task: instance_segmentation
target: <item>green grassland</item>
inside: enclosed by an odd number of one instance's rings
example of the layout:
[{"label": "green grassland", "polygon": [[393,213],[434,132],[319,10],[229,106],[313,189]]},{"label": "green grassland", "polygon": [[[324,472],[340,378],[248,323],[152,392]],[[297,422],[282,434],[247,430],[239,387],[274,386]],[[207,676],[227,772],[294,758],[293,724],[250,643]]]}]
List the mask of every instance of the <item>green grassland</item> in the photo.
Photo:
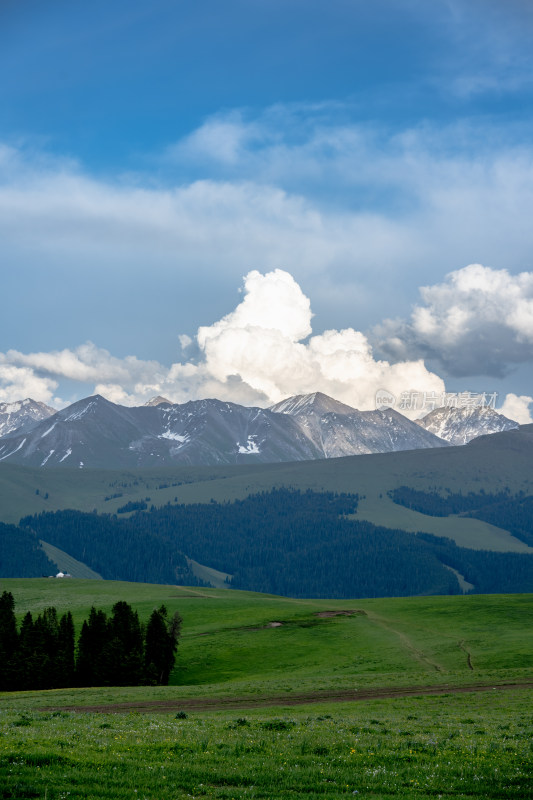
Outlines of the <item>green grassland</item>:
[{"label": "green grassland", "polygon": [[0,715],[0,798],[45,798],[49,800],[117,800],[121,799],[172,800],[179,798],[312,798],[409,798],[450,800],[520,798],[532,798],[532,719],[527,692],[415,698],[407,700],[382,700],[359,704],[322,705],[246,712],[198,713],[179,720],[175,714],[158,715],[142,714],[110,715],[6,709]]},{"label": "green grassland", "polygon": [[[60,614],[69,609],[78,628],[93,604],[108,611],[119,598],[130,602],[145,621],[155,607],[164,602],[171,614],[178,610],[184,619],[178,662],[171,679],[172,687],[160,689],[162,695],[191,697],[214,693],[219,696],[288,694],[309,691],[355,690],[372,686],[433,685],[519,681],[530,675],[533,652],[533,595],[482,595],[343,600],[293,599],[250,592],[73,579],[12,579],[1,581],[1,587],[14,593],[17,615],[54,605]],[[136,688],[120,690],[135,697],[146,690]],[[90,703],[90,689],[82,702]]]},{"label": "green grassland", "polygon": [[41,541],[42,548],[51,562],[57,566],[58,570],[67,573],[76,578],[97,579],[103,577],[83,563],[75,559],[67,553],[60,549],[48,543]]},{"label": "green grassland", "polygon": [[[18,615],[54,604],[60,612],[71,609],[78,629],[92,604],[108,610],[120,598],[132,603],[144,620],[161,601],[184,617],[176,667],[169,687],[112,687],[12,693],[0,695],[0,798],[92,799],[259,798],[411,798],[453,800],[472,798],[533,798],[533,738],[532,689],[533,623],[533,595],[432,597],[343,600],[297,600],[248,592],[87,580],[1,580],[0,587],[14,593]],[[412,687],[413,697],[376,697],[360,702],[344,702],[368,690],[385,693],[392,687]],[[445,687],[438,696],[424,696],[428,686]],[[454,689],[477,686],[489,689],[457,694]],[[518,684],[516,688],[503,690],[503,684]]]},{"label": "green grassland", "polygon": [[466,446],[402,452],[295,463],[220,467],[181,467],[157,469],[111,471],[82,469],[32,469],[0,463],[0,520],[17,524],[21,516],[66,508],[103,513],[114,513],[129,500],[146,500],[156,506],[177,502],[187,503],[234,500],[277,487],[358,493],[362,498],[357,517],[378,525],[410,531],[422,531],[452,538],[459,546],[513,552],[530,552],[527,546],[504,530],[479,520],[458,517],[440,518],[428,516],[394,504],[387,496],[388,491],[402,485],[420,489],[496,492],[508,487],[511,492],[533,493],[533,426],[523,426],[520,430],[480,438]]}]

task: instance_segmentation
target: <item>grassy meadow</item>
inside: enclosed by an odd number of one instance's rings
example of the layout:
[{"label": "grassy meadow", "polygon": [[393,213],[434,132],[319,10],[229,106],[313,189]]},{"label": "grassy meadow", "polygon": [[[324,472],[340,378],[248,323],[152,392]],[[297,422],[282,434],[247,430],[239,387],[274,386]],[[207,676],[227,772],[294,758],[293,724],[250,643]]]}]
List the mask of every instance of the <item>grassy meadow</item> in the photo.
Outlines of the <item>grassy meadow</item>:
[{"label": "grassy meadow", "polygon": [[345,797],[398,798],[532,798],[532,741],[533,731],[530,698],[525,692],[492,693],[373,701],[359,704],[315,705],[236,712],[149,714],[109,714],[36,711],[29,706],[21,711],[7,708],[1,714],[0,760],[1,798],[59,798],[174,800],[178,798],[330,798]]},{"label": "grassy meadow", "polygon": [[[350,796],[381,798],[532,798],[533,728],[532,695],[533,616],[532,595],[431,597],[352,600],[297,600],[246,592],[99,581],[33,579],[0,581],[0,588],[14,593],[18,615],[54,604],[59,611],[71,609],[78,627],[92,604],[107,610],[120,598],[131,602],[144,620],[161,601],[184,617],[176,667],[168,687],[109,687],[0,694],[0,798],[146,798],[150,800],[181,798],[330,798]],[[412,696],[385,696],[410,686]],[[425,696],[426,687],[440,687],[440,694]],[[375,694],[367,700],[346,702],[368,692]],[[479,690],[455,693],[460,687]]]}]

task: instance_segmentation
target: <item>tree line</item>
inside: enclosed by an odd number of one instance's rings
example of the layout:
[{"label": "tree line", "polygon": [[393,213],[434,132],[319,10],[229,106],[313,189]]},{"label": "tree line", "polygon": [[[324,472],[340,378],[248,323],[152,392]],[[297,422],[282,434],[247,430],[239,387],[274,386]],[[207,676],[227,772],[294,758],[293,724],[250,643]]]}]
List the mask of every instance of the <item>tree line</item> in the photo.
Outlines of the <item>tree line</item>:
[{"label": "tree line", "polygon": [[4,591],[0,598],[0,690],[38,690],[79,686],[136,685],[167,685],[175,660],[182,619],[177,611],[171,618],[164,604],[153,611],[146,625],[141,623],[137,614],[126,601],[119,601],[113,606],[110,617],[101,609],[91,608],[88,619],[84,620],[77,642],[72,614],[69,610],[59,618],[55,607],[46,608],[34,618],[31,612],[26,612],[19,629],[15,614],[15,600],[10,592]]},{"label": "tree line", "polygon": [[[489,493],[482,490],[478,493],[469,492],[465,495],[461,493],[452,493],[449,489],[442,493],[437,490],[421,491],[404,485],[387,493],[394,502],[427,515],[444,517],[457,514],[482,520],[508,531],[527,545],[533,546],[533,496],[526,496],[523,490],[512,496],[508,486],[496,493]],[[530,585],[525,591],[531,591]]]},{"label": "tree line", "polygon": [[19,577],[24,578],[55,574],[58,566],[50,561],[41,547],[39,539],[33,531],[28,528],[23,529],[14,525],[0,522],[0,577]]},{"label": "tree line", "polygon": [[[357,517],[358,495],[281,488],[225,503],[174,504],[135,513],[128,519],[71,510],[48,512],[21,520],[20,530],[60,548],[109,579],[192,585],[200,582],[191,572],[186,557],[230,575],[227,587],[295,597],[320,597],[327,598],[405,596],[425,594],[454,594],[462,591],[455,576],[447,567],[453,567],[475,586],[474,592],[533,591],[533,554],[485,553],[455,546],[447,540],[376,526]],[[436,486],[429,493],[402,487],[390,494],[393,499],[429,514],[459,513],[484,519],[509,531],[527,543],[533,543],[533,498],[509,495],[508,489],[497,493],[440,494]],[[514,585],[510,574],[521,577]],[[450,518],[450,532],[455,522]]]},{"label": "tree line", "polygon": [[464,494],[460,492],[454,494],[448,489],[442,491],[434,490],[420,490],[405,486],[401,486],[387,492],[388,496],[397,504],[430,516],[445,517],[454,514],[467,514],[478,517],[477,511],[491,505],[511,500],[509,488],[497,493],[489,493],[482,490],[478,493],[471,492]]}]

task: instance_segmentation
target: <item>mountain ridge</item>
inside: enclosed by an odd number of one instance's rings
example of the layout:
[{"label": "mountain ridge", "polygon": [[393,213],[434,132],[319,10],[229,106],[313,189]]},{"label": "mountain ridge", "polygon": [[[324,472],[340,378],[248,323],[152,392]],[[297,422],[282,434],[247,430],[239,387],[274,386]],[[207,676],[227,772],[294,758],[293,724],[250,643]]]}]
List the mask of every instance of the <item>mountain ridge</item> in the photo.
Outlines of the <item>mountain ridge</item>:
[{"label": "mountain ridge", "polygon": [[420,435],[420,426],[395,410],[389,409],[360,411],[319,392],[290,397],[270,407],[273,411],[291,416],[297,420],[305,434],[313,441],[319,443],[324,457],[328,458],[384,452],[447,446],[447,442],[434,436]]},{"label": "mountain ridge", "polygon": [[7,402],[0,403],[0,438],[8,435],[13,432],[20,431],[29,430],[42,420],[56,413],[55,409],[39,401],[36,401],[31,398],[26,399],[9,403]]},{"label": "mountain ridge", "polygon": [[480,436],[515,429],[520,426],[516,423],[488,406],[472,407],[444,407],[436,408],[420,419],[416,421],[418,425],[444,439],[453,445],[463,445]]},{"label": "mountain ridge", "polygon": [[[42,419],[22,420],[21,426],[0,439],[0,461],[36,467],[87,467],[111,469],[181,465],[202,466],[275,463],[335,458],[356,455],[449,447],[451,443],[437,436],[418,421],[412,421],[394,409],[358,410],[319,392],[289,397],[269,408],[249,407],[213,398],[172,404],[158,395],[143,406],[128,407],[116,404],[99,395],[84,398],[57,412],[44,406]],[[513,429],[516,424],[494,413],[500,423]],[[491,428],[481,423],[479,430],[484,433]],[[24,406],[15,404],[10,412],[19,411]]]}]

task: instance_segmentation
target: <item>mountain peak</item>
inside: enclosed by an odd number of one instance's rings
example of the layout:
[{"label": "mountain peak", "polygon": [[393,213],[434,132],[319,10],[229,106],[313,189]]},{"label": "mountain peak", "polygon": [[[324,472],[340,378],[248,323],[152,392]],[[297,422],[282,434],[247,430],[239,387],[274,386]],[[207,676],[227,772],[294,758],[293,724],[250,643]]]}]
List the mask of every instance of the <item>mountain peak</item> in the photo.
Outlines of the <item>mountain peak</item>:
[{"label": "mountain peak", "polygon": [[510,420],[492,408],[485,406],[447,407],[436,408],[420,419],[416,421],[420,426],[454,445],[462,445],[479,436],[519,428],[518,423]]},{"label": "mountain peak", "polygon": [[40,401],[36,401],[31,398],[26,398],[26,399],[10,402],[0,403],[0,413],[6,413],[10,414],[17,413],[24,409],[24,410],[28,411],[31,409],[38,409],[43,412],[48,412],[51,416],[56,410]]},{"label": "mountain peak", "polygon": [[55,414],[56,410],[42,402],[34,400],[30,398],[9,403],[0,403],[0,437],[6,436],[15,431],[26,431],[33,427],[41,421]]},{"label": "mountain peak", "polygon": [[321,392],[316,392],[312,393],[292,396],[270,407],[270,410],[276,413],[288,414],[293,416],[312,413],[319,414],[331,413],[344,414],[342,415],[354,413],[354,408],[338,401]]},{"label": "mountain peak", "polygon": [[152,398],[145,403],[144,404],[145,407],[153,407],[161,405],[172,405],[171,401],[160,395],[159,395]]}]

